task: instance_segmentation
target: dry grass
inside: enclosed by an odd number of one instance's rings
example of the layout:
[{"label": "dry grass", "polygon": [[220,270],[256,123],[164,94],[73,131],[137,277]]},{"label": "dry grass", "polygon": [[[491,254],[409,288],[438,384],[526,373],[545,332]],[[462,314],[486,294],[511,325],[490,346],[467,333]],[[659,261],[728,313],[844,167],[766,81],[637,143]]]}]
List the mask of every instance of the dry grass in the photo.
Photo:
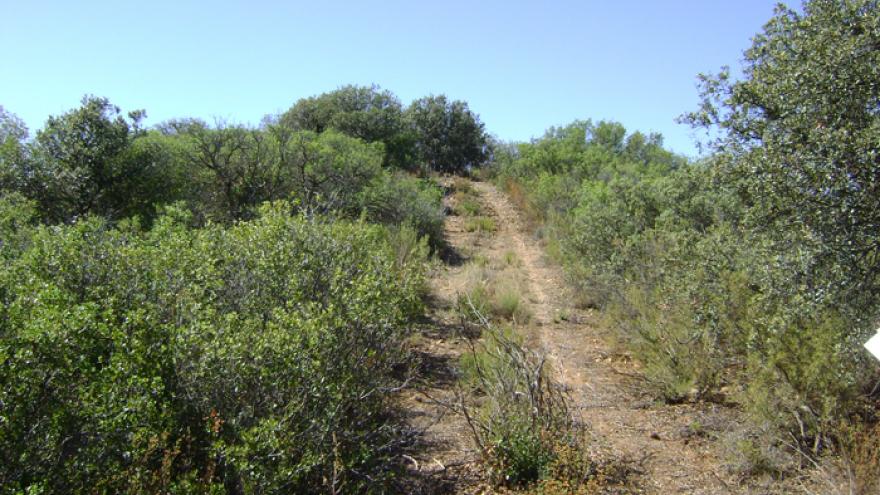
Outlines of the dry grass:
[{"label": "dry grass", "polygon": [[451,187],[454,192],[459,192],[470,195],[475,195],[476,193],[470,181],[464,178],[460,177],[456,177],[452,179]]},{"label": "dry grass", "polygon": [[499,493],[522,493],[538,495],[612,493],[638,493],[637,476],[643,471],[638,463],[592,448],[584,425],[574,420],[569,407],[569,399],[544,356],[525,348],[522,337],[511,327],[495,327],[483,316],[478,323],[482,328],[482,339],[469,341],[470,351],[462,356],[462,382],[468,389],[475,392],[460,396],[460,410],[467,419],[475,443],[482,453],[482,459]]},{"label": "dry grass", "polygon": [[494,288],[492,300],[492,313],[497,317],[509,320],[518,323],[527,323],[531,316],[526,304],[523,299],[523,291],[514,281],[503,281]]},{"label": "dry grass", "polygon": [[485,315],[495,320],[504,320],[522,324],[530,321],[531,315],[525,300],[523,285],[518,279],[514,270],[499,270],[484,258],[476,259],[464,267],[461,279],[461,285],[458,291],[458,301],[464,312],[473,318],[477,315],[467,309],[472,305],[480,314]]},{"label": "dry grass", "polygon": [[482,212],[482,207],[475,197],[458,192],[453,197],[453,201],[454,205],[453,210],[456,215],[470,217],[477,216]]},{"label": "dry grass", "polygon": [[475,232],[479,233],[488,232],[494,232],[496,229],[496,225],[493,219],[489,217],[480,216],[476,216],[468,219],[465,223],[464,227],[467,232]]},{"label": "dry grass", "polygon": [[853,488],[852,494],[860,495],[875,494],[880,493],[880,423],[871,426],[857,428],[849,435],[850,439],[845,443],[843,457],[852,474]]},{"label": "dry grass", "polygon": [[506,251],[503,256],[503,260],[505,265],[513,267],[519,267],[523,264],[516,253],[512,251]]},{"label": "dry grass", "polygon": [[847,495],[875,495],[880,493],[880,423],[870,426],[860,425],[842,427],[839,457],[815,463],[808,484],[803,491],[808,494]]}]

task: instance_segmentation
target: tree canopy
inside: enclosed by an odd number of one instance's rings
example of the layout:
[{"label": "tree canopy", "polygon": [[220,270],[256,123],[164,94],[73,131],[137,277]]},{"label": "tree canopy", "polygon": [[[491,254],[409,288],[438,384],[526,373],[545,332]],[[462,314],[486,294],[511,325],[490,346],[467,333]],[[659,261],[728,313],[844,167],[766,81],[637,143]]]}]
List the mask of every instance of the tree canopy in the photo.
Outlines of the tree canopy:
[{"label": "tree canopy", "polygon": [[62,115],[50,117],[29,146],[28,152],[19,154],[14,167],[26,192],[39,202],[46,215],[55,220],[71,220],[90,213],[116,218],[148,213],[162,188],[161,177],[150,149],[133,146],[134,141],[146,132],[139,126],[146,112],[134,111],[125,116],[105,98],[85,96],[81,106]]},{"label": "tree canopy", "polygon": [[279,118],[279,123],[293,129],[306,130],[318,133],[333,129],[369,143],[381,142],[385,147],[384,165],[403,169],[408,167],[413,158],[413,136],[404,122],[402,105],[394,94],[375,85],[367,87],[348,85],[330,92],[300,100]]},{"label": "tree canopy", "polygon": [[471,112],[466,102],[457,100],[449,101],[445,95],[426,97],[415,101],[407,108],[406,115],[416,132],[416,145],[420,160],[432,170],[444,172],[464,172],[467,168],[479,166],[487,157],[487,139],[483,124],[477,115]]},{"label": "tree canopy", "polygon": [[825,270],[830,262],[850,274],[853,289],[875,284],[880,273],[880,52],[880,4],[871,0],[814,0],[805,3],[803,14],[781,5],[745,54],[745,70],[740,79],[733,78],[728,68],[715,76],[701,76],[703,103],[700,110],[686,115],[684,119],[696,125],[717,129],[720,136],[713,142],[716,152],[731,157],[732,171],[739,179],[740,192],[754,208],[754,225],[773,231],[780,227],[803,226],[820,246]]}]

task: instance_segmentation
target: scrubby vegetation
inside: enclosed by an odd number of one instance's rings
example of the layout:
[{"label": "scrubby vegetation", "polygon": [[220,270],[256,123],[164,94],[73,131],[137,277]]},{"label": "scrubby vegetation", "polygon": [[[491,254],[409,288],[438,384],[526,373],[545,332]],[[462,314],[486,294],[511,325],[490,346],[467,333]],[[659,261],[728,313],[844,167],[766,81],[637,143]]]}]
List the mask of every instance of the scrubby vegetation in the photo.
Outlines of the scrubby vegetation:
[{"label": "scrubby vegetation", "polygon": [[555,382],[543,358],[527,350],[522,343],[522,337],[510,329],[493,327],[469,301],[463,301],[464,310],[471,315],[471,320],[482,327],[482,339],[472,343],[471,352],[462,357],[463,384],[481,392],[474,401],[463,402],[462,407],[494,484],[515,488],[525,488],[548,476],[550,467],[558,458],[558,449],[581,440],[580,432],[567,408],[567,402],[559,384]]},{"label": "scrubby vegetation", "polygon": [[461,102],[433,110],[417,124],[406,116],[394,96],[377,88],[348,87],[300,102],[282,116],[266,118],[259,128],[184,119],[144,128],[142,111],[125,115],[106,99],[87,96],[79,108],[49,119],[33,140],[15,115],[0,112],[0,313],[0,493],[385,493],[401,471],[400,449],[413,435],[393,406],[393,391],[402,385],[408,365],[405,343],[411,321],[421,315],[425,260],[442,243],[442,191],[434,182],[406,173],[430,162],[454,171],[471,164],[422,153],[417,144],[425,139],[418,126],[453,111],[479,146],[483,139],[481,123]]},{"label": "scrubby vegetation", "polygon": [[570,401],[546,357],[529,349],[518,327],[496,326],[466,298],[461,303],[461,309],[467,317],[464,324],[480,327],[481,339],[469,341],[469,350],[461,359],[462,376],[461,382],[467,393],[461,399],[459,406],[467,421],[492,483],[503,493],[558,494],[629,493],[637,477],[634,463],[630,460],[601,453],[591,445],[586,425],[579,423],[570,408]]},{"label": "scrubby vegetation", "polygon": [[736,81],[726,70],[718,76],[702,76],[704,105],[683,119],[713,131],[712,154],[694,164],[663,149],[661,136],[627,132],[619,123],[585,121],[549,130],[542,139],[495,150],[494,177],[531,214],[586,305],[605,309],[609,320],[644,364],[645,377],[665,401],[730,400],[741,404],[750,420],[737,443],[751,461],[749,468],[779,473],[845,444],[841,423],[874,424],[877,420],[877,367],[861,347],[878,323],[876,200],[878,123],[880,14],[875,1],[806,1],[803,14],[781,7],[747,52],[745,73]]},{"label": "scrubby vegetation", "polygon": [[[400,448],[411,436],[392,400],[409,366],[405,343],[411,323],[421,315],[425,260],[443,245],[443,189],[428,177],[437,173],[469,174],[489,160],[481,175],[496,180],[527,213],[578,294],[579,306],[597,308],[640,362],[646,384],[668,403],[715,401],[742,409],[743,422],[728,435],[737,470],[783,477],[800,466],[818,467],[829,487],[846,485],[852,493],[874,493],[880,471],[880,372],[861,346],[880,323],[880,10],[875,0],[807,0],[800,12],[780,6],[744,55],[744,73],[700,76],[702,105],[681,120],[709,133],[709,153],[695,162],[664,149],[662,136],[628,131],[618,122],[575,121],[528,143],[490,143],[480,118],[463,102],[432,95],[406,105],[382,88],[350,86],[299,101],[282,114],[267,116],[258,127],[182,118],[145,128],[143,110],[124,113],[105,98],[86,96],[79,107],[50,119],[33,136],[16,116],[0,108],[0,493],[386,493],[402,470]],[[484,333],[461,363],[468,401],[460,404],[496,486],[544,493],[583,493],[627,479],[625,466],[599,462],[585,453],[583,436],[543,359],[525,349],[518,335],[496,327],[530,320],[522,282],[502,274],[521,263],[511,251],[495,267],[475,259],[463,268],[467,281],[459,299],[465,318],[478,321]],[[499,227],[467,182],[455,180],[452,213],[462,217],[462,229],[481,238]]]},{"label": "scrubby vegetation", "polygon": [[515,270],[516,267],[508,263],[493,263],[483,258],[477,258],[465,265],[462,274],[462,286],[458,288],[458,304],[464,316],[471,319],[487,318],[493,320],[523,324],[528,322],[531,316],[525,300],[525,282],[522,275]]},{"label": "scrubby vegetation", "polygon": [[59,227],[34,227],[23,242],[6,250],[3,283],[3,422],[0,426],[1,479],[6,490],[134,492],[213,490],[260,492],[286,489],[379,487],[382,479],[394,473],[389,450],[403,438],[382,390],[393,385],[392,368],[399,363],[404,323],[419,310],[420,260],[397,266],[382,228],[347,222],[326,223],[288,214],[289,204],[263,206],[256,219],[226,227],[187,228],[192,218],[178,208],[166,211],[147,232],[128,222],[113,228],[97,216]]}]

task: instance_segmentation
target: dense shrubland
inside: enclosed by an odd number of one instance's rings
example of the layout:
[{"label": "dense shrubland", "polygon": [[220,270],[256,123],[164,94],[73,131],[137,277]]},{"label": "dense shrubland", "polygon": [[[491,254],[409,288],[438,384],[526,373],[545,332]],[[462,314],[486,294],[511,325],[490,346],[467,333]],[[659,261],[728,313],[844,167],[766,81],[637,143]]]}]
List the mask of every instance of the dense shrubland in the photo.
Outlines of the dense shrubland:
[{"label": "dense shrubland", "polygon": [[258,128],[221,122],[211,125],[196,119],[172,120],[147,129],[143,125],[144,111],[135,111],[125,115],[106,99],[87,95],[79,108],[50,119],[32,140],[21,120],[0,109],[0,186],[5,191],[15,191],[38,203],[41,221],[49,223],[70,222],[91,213],[114,221],[135,216],[148,225],[160,205],[184,200],[200,225],[208,221],[226,223],[253,217],[258,206],[267,201],[289,200],[294,210],[354,218],[365,213],[368,220],[409,223],[436,242],[440,215],[426,210],[423,200],[440,201],[435,189],[402,173],[406,171],[460,172],[483,162],[487,139],[481,122],[463,101],[449,101],[443,96],[423,98],[404,108],[392,93],[373,87],[347,86],[319,96],[300,100],[287,113],[266,117]]},{"label": "dense shrubland", "polygon": [[627,132],[617,123],[576,122],[528,143],[498,147],[495,151],[494,176],[534,217],[586,306],[600,306],[644,364],[646,376],[664,400],[722,400],[740,403],[751,420],[735,441],[750,461],[746,468],[777,472],[802,455],[815,456],[846,443],[840,424],[873,424],[877,419],[877,366],[861,347],[878,323],[877,261],[878,257],[877,204],[880,80],[880,17],[876,2],[807,1],[803,15],[781,7],[746,53],[746,72],[736,81],[725,71],[718,76],[702,76],[704,105],[683,119],[713,131],[712,154],[694,164],[663,149],[660,137]]},{"label": "dense shrubland", "polygon": [[[409,364],[404,343],[411,323],[421,312],[425,259],[442,241],[442,190],[432,181],[408,173],[434,166],[449,171],[462,170],[480,156],[423,154],[420,143],[444,138],[427,137],[391,93],[372,88],[347,87],[298,102],[284,115],[267,117],[259,127],[181,119],[146,128],[140,111],[125,115],[105,98],[85,97],[80,107],[50,119],[32,138],[20,120],[0,108],[0,364],[0,493],[355,493],[388,491],[401,469],[399,451],[412,435],[392,405],[392,391],[403,384]],[[430,116],[453,129],[463,124],[478,147],[485,141],[480,120],[459,101]]]},{"label": "dense shrubland", "polygon": [[390,449],[402,439],[388,407],[385,389],[393,385],[392,369],[401,359],[400,345],[407,320],[419,310],[420,259],[397,265],[384,229],[359,223],[327,222],[289,215],[287,203],[266,204],[253,220],[226,227],[215,224],[199,229],[188,228],[191,219],[185,211],[170,207],[147,232],[126,221],[115,227],[95,216],[70,225],[27,227],[27,211],[5,201],[4,232],[22,241],[11,246],[4,243],[2,373],[3,422],[0,426],[0,478],[7,489],[38,488],[52,491],[151,492],[222,488],[235,493],[368,486],[391,474]]}]

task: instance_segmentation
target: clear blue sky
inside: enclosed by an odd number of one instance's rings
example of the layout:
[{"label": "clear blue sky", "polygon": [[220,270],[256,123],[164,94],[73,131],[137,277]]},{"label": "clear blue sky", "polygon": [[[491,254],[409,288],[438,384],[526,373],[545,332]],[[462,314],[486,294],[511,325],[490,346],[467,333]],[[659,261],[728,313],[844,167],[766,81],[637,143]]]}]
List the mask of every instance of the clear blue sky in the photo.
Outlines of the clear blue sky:
[{"label": "clear blue sky", "polygon": [[618,120],[630,130],[662,132],[668,147],[685,154],[695,155],[691,129],[673,122],[677,115],[697,107],[696,73],[717,71],[723,64],[736,68],[752,37],[773,14],[772,0],[544,1],[297,1],[80,1],[0,0],[0,105],[24,119],[33,132],[49,117],[76,107],[84,93],[106,96],[125,111],[144,108],[150,125],[175,117],[223,118],[240,123],[257,124],[263,115],[285,110],[298,99],[349,84],[377,84],[396,93],[404,103],[433,92],[468,101],[492,133],[505,140],[524,140],[541,135],[547,127],[585,118]]}]

